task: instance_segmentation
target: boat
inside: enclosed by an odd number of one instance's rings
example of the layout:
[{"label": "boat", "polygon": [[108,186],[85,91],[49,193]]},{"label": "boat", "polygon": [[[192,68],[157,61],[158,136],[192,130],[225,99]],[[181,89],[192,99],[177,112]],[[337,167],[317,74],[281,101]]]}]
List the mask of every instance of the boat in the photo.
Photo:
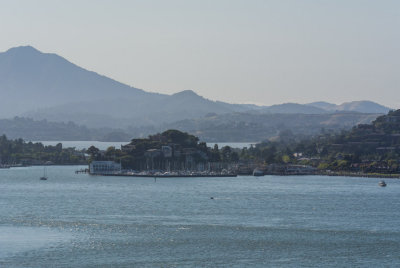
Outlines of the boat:
[{"label": "boat", "polygon": [[44,173],[42,177],[40,177],[40,180],[47,180],[48,179],[47,175],[47,171],[45,166],[44,168]]},{"label": "boat", "polygon": [[8,164],[3,164],[1,161],[1,156],[0,159],[0,169],[8,169],[12,166]]},{"label": "boat", "polygon": [[386,187],[387,184],[386,183],[384,180],[382,180],[377,184],[382,187]]},{"label": "boat", "polygon": [[264,172],[263,171],[259,169],[255,169],[253,172],[253,176],[258,176],[256,177],[260,176],[264,176]]}]

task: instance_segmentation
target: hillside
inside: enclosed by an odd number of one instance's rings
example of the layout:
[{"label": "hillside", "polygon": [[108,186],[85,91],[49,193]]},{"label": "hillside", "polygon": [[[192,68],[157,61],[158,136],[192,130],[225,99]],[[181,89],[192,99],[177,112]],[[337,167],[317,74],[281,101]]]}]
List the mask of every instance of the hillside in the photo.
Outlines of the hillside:
[{"label": "hillside", "polygon": [[65,123],[59,122],[51,122],[47,120],[35,120],[27,118],[16,117],[12,119],[0,119],[0,135],[4,134],[8,137],[13,139],[20,138],[27,140],[86,140],[109,141],[127,141],[133,138],[146,137],[152,133],[161,132],[167,129],[176,129],[193,133],[199,136],[203,141],[232,142],[254,142],[272,138],[276,136],[283,131],[289,130],[297,135],[312,135],[320,133],[322,129],[327,132],[336,132],[342,129],[348,129],[357,124],[362,123],[369,123],[379,115],[373,114],[345,113],[319,115],[293,114],[261,114],[235,113],[222,115],[210,114],[200,119],[188,119],[156,126],[140,127],[133,125],[124,129],[107,127],[99,128],[90,128],[78,125],[72,122]]},{"label": "hillside", "polygon": [[363,124],[372,122],[379,114],[370,114],[352,113],[317,114],[263,114],[243,113],[223,114],[221,115],[211,114],[202,118],[194,119],[188,119],[163,125],[159,127],[137,128],[133,126],[127,129],[133,136],[147,134],[168,129],[176,129],[194,134],[203,140],[209,142],[215,141],[216,142],[256,142],[276,137],[280,132],[289,130],[294,134],[303,136],[319,134],[323,130],[326,132],[337,132],[343,129],[349,129],[358,124]]},{"label": "hillside", "polygon": [[[186,118],[202,116],[210,112],[223,113],[248,110],[248,106],[235,105],[221,102],[210,101],[196,94],[192,91],[185,91],[172,95],[150,93],[121,83],[96,73],[84,69],[55,54],[43,53],[31,46],[13,48],[0,54],[0,94],[8,98],[0,98],[0,116],[4,118],[20,115],[28,116],[37,119],[47,119],[53,121],[71,121],[93,127],[100,127],[109,126],[110,122],[124,122],[128,120],[138,125],[158,124],[160,122],[167,122],[179,120]],[[114,127],[122,125],[115,124]]]},{"label": "hillside", "polygon": [[293,114],[297,113],[302,114],[321,114],[328,113],[329,111],[317,107],[306,105],[294,103],[283,103],[285,104],[280,104],[274,105],[267,107],[263,107],[263,108],[259,110],[264,113],[281,114]]},{"label": "hillside", "polygon": [[30,46],[11,48],[4,53],[0,53],[0,93],[8,98],[1,98],[0,103],[0,113],[4,116],[14,116],[20,113],[35,109],[54,106],[78,101],[87,100],[93,101],[118,97],[143,98],[154,96],[141,90],[133,88],[93,72],[88,71],[78,66],[55,54],[43,53]]},{"label": "hillside", "polygon": [[84,126],[79,126],[72,122],[66,123],[62,123],[50,122],[46,120],[37,121],[27,118],[16,117],[12,119],[0,119],[0,135],[6,135],[8,138],[15,139],[21,138],[30,141],[46,141],[50,140],[61,141],[91,140],[106,141],[129,141],[132,137],[122,130],[118,129],[105,128],[97,129],[90,129]]},{"label": "hillside", "polygon": [[355,175],[359,176],[368,173],[373,176],[399,177],[400,171],[400,110],[391,111],[386,115],[380,116],[370,123],[359,124],[351,129],[334,132],[326,131],[312,137],[300,137],[288,131],[282,132],[276,139],[263,142],[258,144],[249,150],[243,149],[240,155],[242,160],[255,161],[270,171],[277,172],[281,174],[288,172],[286,168],[294,163],[298,167],[305,165],[310,165],[329,175]]},{"label": "hillside", "polygon": [[152,93],[126,85],[91,71],[86,70],[55,54],[44,53],[30,46],[24,46],[10,49],[0,54],[0,95],[0,118],[11,118],[15,116],[22,116],[40,120],[44,119],[55,122],[71,122],[93,128],[125,128],[129,126],[142,127],[158,127],[162,125],[186,119],[201,118],[208,114],[226,114],[251,112],[257,114],[271,113],[292,114],[316,114],[331,113],[335,111],[356,111],[366,113],[378,113],[387,112],[387,108],[375,103],[363,101],[343,104],[339,106],[333,104],[322,107],[317,104],[305,104],[289,103],[270,106],[260,106],[245,104],[232,104],[219,101],[212,101],[198,95],[193,90],[187,90],[171,95]]},{"label": "hillside", "polygon": [[325,112],[349,111],[353,112],[368,113],[379,113],[384,114],[388,113],[391,109],[387,107],[371,101],[367,101],[366,100],[362,101],[358,101],[346,102],[339,105],[334,104],[326,102],[315,102],[307,104],[309,106],[315,107],[327,111]]},{"label": "hillside", "polygon": [[[334,170],[343,170],[356,172],[377,173],[400,173],[400,109],[379,117],[370,124],[361,124],[346,132],[331,136],[320,136],[316,143],[320,149],[319,157],[323,160],[319,164],[320,168]],[[303,146],[303,148],[308,148],[309,153],[313,151],[313,142],[307,146]]]}]

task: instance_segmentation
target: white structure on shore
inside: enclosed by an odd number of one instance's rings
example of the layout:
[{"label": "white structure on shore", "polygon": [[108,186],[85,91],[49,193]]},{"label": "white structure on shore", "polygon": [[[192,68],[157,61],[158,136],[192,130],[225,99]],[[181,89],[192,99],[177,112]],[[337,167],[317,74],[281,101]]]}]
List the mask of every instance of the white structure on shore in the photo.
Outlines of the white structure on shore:
[{"label": "white structure on shore", "polygon": [[92,161],[89,166],[89,173],[92,174],[113,174],[120,173],[121,171],[121,165],[120,163],[116,163],[112,161]]}]

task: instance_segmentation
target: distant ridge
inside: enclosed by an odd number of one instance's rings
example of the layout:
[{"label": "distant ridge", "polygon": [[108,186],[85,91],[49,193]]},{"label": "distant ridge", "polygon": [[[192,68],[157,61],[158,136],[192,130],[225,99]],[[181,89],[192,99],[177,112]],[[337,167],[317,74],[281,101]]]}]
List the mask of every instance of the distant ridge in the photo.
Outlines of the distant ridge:
[{"label": "distant ridge", "polygon": [[337,105],[335,104],[330,103],[322,101],[318,101],[320,102],[315,102],[307,104],[309,106],[317,107],[318,108],[328,111],[333,111],[337,109]]},{"label": "distant ridge", "polygon": [[152,124],[160,122],[180,120],[189,116],[193,117],[202,116],[210,112],[225,113],[248,110],[247,106],[233,105],[226,103],[210,101],[198,95],[192,91],[186,91],[172,95],[168,95],[148,92],[126,85],[91,71],[86,70],[55,54],[43,53],[30,46],[12,48],[0,54],[0,94],[8,98],[0,98],[0,116],[4,118],[19,115],[23,115],[39,119],[50,119],[56,121],[75,121],[80,118],[77,123],[95,123],[90,126],[99,126],[99,118],[104,118],[103,126],[115,120],[120,120],[130,119],[138,124]]},{"label": "distant ridge", "polygon": [[282,104],[274,105],[261,109],[261,111],[271,113],[278,113],[289,114],[293,113],[308,114],[323,114],[328,112],[327,110],[312,106],[294,103],[286,103]]},{"label": "distant ridge", "polygon": [[123,128],[129,126],[157,126],[186,119],[201,118],[209,114],[255,113],[280,114],[318,114],[331,113],[337,111],[348,111],[366,113],[386,113],[390,109],[376,103],[368,101],[352,102],[339,105],[322,102],[307,104],[288,103],[269,106],[259,106],[247,104],[234,104],[218,101],[213,101],[198,95],[192,90],[186,90],[170,95],[147,92],[84,69],[55,54],[44,53],[31,46],[22,46],[9,49],[5,52],[0,53],[0,104],[0,118],[8,118],[16,116],[23,116],[39,120],[45,119],[56,122],[66,122],[71,121],[81,125],[98,128],[102,127]]},{"label": "distant ridge", "polygon": [[43,53],[36,49],[30,46],[23,46],[12,48],[7,51],[0,54],[0,94],[8,97],[0,99],[0,113],[3,115],[13,116],[33,109],[56,106],[62,104],[85,100],[97,100],[109,98],[115,98],[115,96],[126,97],[136,97],[151,94],[139,89],[128,86],[94,72],[88,71],[78,66],[55,54]]},{"label": "distant ridge", "polygon": [[387,114],[391,109],[374,102],[370,101],[354,101],[352,102],[347,102],[342,104],[338,106],[340,112],[341,111],[355,111],[363,113],[382,113]]},{"label": "distant ridge", "polygon": [[379,113],[384,114],[388,113],[391,109],[385,106],[379,104],[375,102],[364,100],[365,101],[360,101],[346,102],[342,104],[338,105],[326,102],[315,102],[307,104],[309,106],[317,107],[326,111],[332,112],[339,111],[347,111],[365,113]]}]

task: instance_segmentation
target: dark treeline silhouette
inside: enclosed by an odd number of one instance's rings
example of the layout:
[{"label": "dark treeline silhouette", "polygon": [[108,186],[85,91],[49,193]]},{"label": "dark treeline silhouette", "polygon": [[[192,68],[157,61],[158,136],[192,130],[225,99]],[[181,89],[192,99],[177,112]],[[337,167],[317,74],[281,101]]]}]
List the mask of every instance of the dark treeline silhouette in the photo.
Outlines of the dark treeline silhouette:
[{"label": "dark treeline silhouette", "polygon": [[76,150],[73,148],[63,148],[61,143],[54,146],[45,146],[41,143],[26,142],[22,139],[10,140],[3,134],[0,138],[0,164],[4,165],[21,164],[25,165],[52,164],[83,164],[87,163],[84,153]]},{"label": "dark treeline silhouette", "polygon": [[151,135],[147,138],[139,139],[134,139],[128,144],[119,149],[110,146],[104,153],[93,146],[86,151],[91,156],[91,160],[112,160],[121,163],[124,169],[145,170],[219,170],[225,168],[239,160],[238,153],[228,146],[219,149],[217,145],[212,148],[208,147],[205,142],[199,142],[199,138],[184,132],[176,130],[168,130],[162,133]]}]

